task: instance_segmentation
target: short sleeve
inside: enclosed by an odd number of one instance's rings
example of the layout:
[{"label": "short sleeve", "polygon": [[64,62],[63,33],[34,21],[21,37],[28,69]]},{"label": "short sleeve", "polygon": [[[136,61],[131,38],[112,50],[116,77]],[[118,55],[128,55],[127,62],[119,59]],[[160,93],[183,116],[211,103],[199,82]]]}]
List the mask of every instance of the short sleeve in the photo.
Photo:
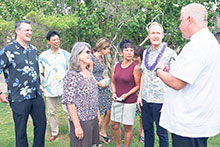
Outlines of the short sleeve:
[{"label": "short sleeve", "polygon": [[63,87],[64,87],[63,92],[63,93],[61,101],[62,104],[74,104],[75,101],[74,101],[76,97],[76,92],[78,81],[78,79],[75,74],[74,74],[70,71],[69,70],[64,78]]},{"label": "short sleeve", "polygon": [[39,64],[39,67],[40,73],[44,73],[44,69],[43,60],[42,53],[39,57],[39,62],[38,60]]},{"label": "short sleeve", "polygon": [[145,68],[144,69],[145,64],[144,66],[145,59],[145,55],[147,50],[148,49],[144,50],[143,55],[143,60],[140,67],[140,68],[143,72]]},{"label": "short sleeve", "polygon": [[205,60],[203,56],[196,47],[191,44],[187,44],[183,49],[179,56],[175,59],[177,60],[171,64],[170,72],[173,76],[186,82],[192,85],[199,75],[202,70],[203,70],[203,66],[205,65]]},{"label": "short sleeve", "polygon": [[70,55],[72,54],[68,53],[70,52],[64,51],[64,54],[66,61],[67,68],[69,69],[69,65]]},{"label": "short sleeve", "polygon": [[4,69],[6,69],[9,63],[8,58],[5,53],[5,48],[1,48],[3,49],[0,49],[0,75],[2,73]]}]

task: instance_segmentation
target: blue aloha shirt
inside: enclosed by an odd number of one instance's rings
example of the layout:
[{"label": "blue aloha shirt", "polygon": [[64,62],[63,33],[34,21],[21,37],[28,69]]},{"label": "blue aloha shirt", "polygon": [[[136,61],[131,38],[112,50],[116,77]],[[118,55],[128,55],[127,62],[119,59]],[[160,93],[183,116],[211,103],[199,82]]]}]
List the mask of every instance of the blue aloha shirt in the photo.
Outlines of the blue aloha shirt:
[{"label": "blue aloha shirt", "polygon": [[44,79],[43,86],[45,91],[44,95],[47,97],[54,97],[61,96],[63,93],[63,80],[66,73],[68,69],[69,65],[69,63],[70,53],[62,49],[59,49],[57,53],[58,54],[54,54],[52,50],[50,49],[41,53],[39,57],[39,65],[40,73],[43,73],[44,75]]},{"label": "blue aloha shirt", "polygon": [[26,49],[22,46],[15,40],[14,40],[6,46],[0,49],[0,75],[3,71],[5,79],[5,80],[8,86],[9,101],[14,102],[21,102],[28,99],[32,99],[37,97],[37,95],[41,95],[40,84],[39,68],[38,63],[37,51],[36,47],[32,46],[33,45],[28,44],[28,48]]},{"label": "blue aloha shirt", "polygon": [[[160,79],[161,78],[157,77],[154,71],[156,69],[150,70],[148,70],[145,65],[144,63],[145,59],[145,54],[146,56],[147,49],[146,49],[143,54],[143,61],[141,67],[141,68],[143,71],[142,76],[144,76],[144,80],[142,92],[142,99],[148,102],[149,103],[163,103],[164,101],[164,97],[167,87]],[[172,49],[168,47],[166,47],[164,52],[158,63],[159,64],[168,64],[171,57],[175,59],[177,55],[175,51]],[[148,64],[151,65],[154,63],[157,57],[163,46],[163,43],[154,51],[150,49]]]}]

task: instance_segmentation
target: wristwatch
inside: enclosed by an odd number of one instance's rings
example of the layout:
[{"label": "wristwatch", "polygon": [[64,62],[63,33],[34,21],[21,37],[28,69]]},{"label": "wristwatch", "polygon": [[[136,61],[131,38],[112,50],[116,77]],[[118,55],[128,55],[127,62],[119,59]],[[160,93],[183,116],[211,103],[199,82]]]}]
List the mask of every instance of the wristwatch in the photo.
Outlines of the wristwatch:
[{"label": "wristwatch", "polygon": [[155,72],[157,77],[158,77],[157,72],[159,69],[163,70],[161,68],[157,67],[154,71]]},{"label": "wristwatch", "polygon": [[3,94],[2,90],[1,92],[0,90],[0,95]]}]

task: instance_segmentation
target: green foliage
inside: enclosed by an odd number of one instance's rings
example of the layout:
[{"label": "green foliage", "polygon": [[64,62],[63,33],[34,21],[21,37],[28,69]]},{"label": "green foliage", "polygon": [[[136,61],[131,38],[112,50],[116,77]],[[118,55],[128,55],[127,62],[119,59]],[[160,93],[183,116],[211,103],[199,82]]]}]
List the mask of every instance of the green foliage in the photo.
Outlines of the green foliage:
[{"label": "green foliage", "polygon": [[7,44],[9,40],[10,41],[13,37],[14,23],[13,21],[6,21],[2,18],[0,18],[0,44]]},{"label": "green foliage", "polygon": [[45,37],[49,30],[56,30],[61,34],[62,48],[70,51],[73,45],[77,41],[84,41],[89,42],[93,47],[97,40],[102,37],[106,37],[112,40],[113,46],[111,54],[109,68],[118,60],[120,55],[119,53],[118,46],[121,41],[126,38],[132,40],[137,45],[141,44],[145,47],[150,44],[149,40],[147,38],[148,33],[147,30],[148,27],[154,20],[162,24],[164,28],[165,36],[164,41],[167,42],[170,47],[174,49],[181,49],[186,42],[182,37],[178,28],[180,12],[181,8],[187,4],[193,2],[199,2],[205,5],[209,12],[209,25],[211,30],[215,32],[216,21],[213,21],[217,13],[220,13],[220,8],[215,12],[211,12],[212,7],[215,0],[128,0],[124,1],[120,0],[87,0],[83,3],[79,0],[71,1],[73,0],[4,0],[0,0],[0,30],[1,46],[5,45],[8,40],[12,39],[14,35],[13,26],[15,21],[22,19],[27,19],[32,22],[33,32],[32,44],[38,48],[40,52],[47,49]]},{"label": "green foliage", "polygon": [[39,52],[41,52],[47,49],[46,39],[46,35],[49,30],[55,30],[59,32],[62,37],[61,36],[62,42],[62,48],[64,48],[70,51],[69,46],[73,45],[72,44],[72,41],[68,39],[69,36],[65,34],[69,34],[69,30],[72,28],[75,28],[78,22],[78,17],[74,17],[76,16],[74,14],[66,15],[59,15],[59,14],[55,16],[56,15],[45,15],[40,11],[32,11],[26,15],[26,19],[27,19],[32,22],[33,31],[32,44],[33,44],[38,47]]},{"label": "green foliage", "polygon": [[13,27],[11,27],[15,24],[14,23],[13,21],[5,21],[4,19],[0,18],[0,32],[10,30],[10,31],[13,30]]}]

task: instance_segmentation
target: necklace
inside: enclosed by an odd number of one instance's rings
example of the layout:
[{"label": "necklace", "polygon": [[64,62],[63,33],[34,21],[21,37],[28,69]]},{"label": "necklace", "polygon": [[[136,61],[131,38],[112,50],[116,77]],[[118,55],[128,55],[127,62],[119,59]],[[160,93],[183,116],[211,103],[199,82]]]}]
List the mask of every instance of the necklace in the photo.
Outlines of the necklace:
[{"label": "necklace", "polygon": [[153,70],[156,66],[158,63],[164,52],[166,47],[167,47],[167,44],[165,43],[163,43],[163,46],[156,59],[154,63],[150,66],[148,63],[149,58],[150,50],[152,46],[151,44],[147,49],[145,57],[145,62],[144,60],[145,67],[149,70]]}]

